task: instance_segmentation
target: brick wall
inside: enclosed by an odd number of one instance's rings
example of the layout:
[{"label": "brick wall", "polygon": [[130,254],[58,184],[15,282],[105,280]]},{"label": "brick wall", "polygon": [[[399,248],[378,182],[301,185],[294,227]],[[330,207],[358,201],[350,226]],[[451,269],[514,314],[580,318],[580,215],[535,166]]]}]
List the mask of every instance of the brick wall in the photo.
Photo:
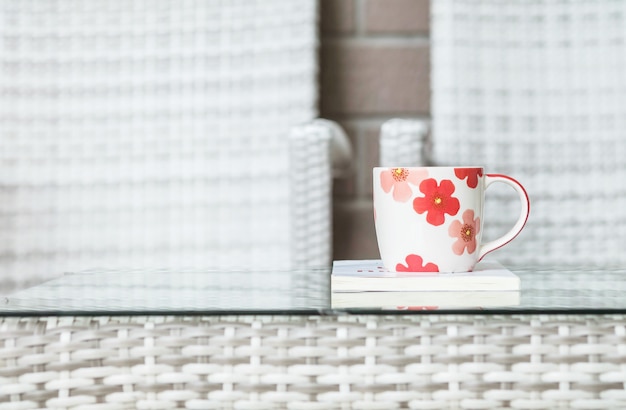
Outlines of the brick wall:
[{"label": "brick wall", "polygon": [[334,198],[334,259],[379,258],[373,222],[371,194],[371,169],[378,164],[378,137],[381,124],[391,118],[427,118],[430,110],[429,71],[429,0],[321,0],[321,33],[320,112],[322,117],[338,121],[348,133],[353,145],[355,157],[355,171],[350,178],[336,183]]}]

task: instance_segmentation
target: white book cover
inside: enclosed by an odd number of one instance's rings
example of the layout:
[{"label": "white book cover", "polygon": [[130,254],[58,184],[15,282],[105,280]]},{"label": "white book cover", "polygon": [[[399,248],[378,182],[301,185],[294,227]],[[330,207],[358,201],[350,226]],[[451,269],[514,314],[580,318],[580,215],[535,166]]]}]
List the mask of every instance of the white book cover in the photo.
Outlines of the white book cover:
[{"label": "white book cover", "polygon": [[366,292],[331,292],[331,308],[376,308],[396,310],[433,310],[457,308],[479,308],[520,306],[520,291],[417,291],[413,292],[399,291],[384,292],[370,291]]},{"label": "white book cover", "polygon": [[520,287],[520,278],[495,260],[480,261],[472,272],[447,273],[427,272],[421,273],[391,272],[384,268],[380,260],[342,260],[334,261],[331,276],[331,292],[396,291],[412,292],[417,291],[518,291]]}]

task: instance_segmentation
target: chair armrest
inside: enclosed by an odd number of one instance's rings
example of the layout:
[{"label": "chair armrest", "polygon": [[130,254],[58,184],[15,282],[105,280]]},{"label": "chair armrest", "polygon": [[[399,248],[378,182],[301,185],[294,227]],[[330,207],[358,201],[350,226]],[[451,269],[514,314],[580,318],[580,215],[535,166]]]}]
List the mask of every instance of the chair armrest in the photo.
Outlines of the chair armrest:
[{"label": "chair armrest", "polygon": [[382,125],[379,143],[380,145],[380,156],[379,158],[381,166],[425,166],[429,164],[427,158],[430,145],[430,121],[413,119],[392,119],[387,121]]},{"label": "chair armrest", "polygon": [[332,261],[332,178],[344,176],[352,170],[352,151],[350,143],[345,133],[338,124],[327,120],[317,119],[308,123],[293,127],[289,135],[291,234],[291,243],[292,265],[297,268],[306,267],[328,267]]},{"label": "chair armrest", "polygon": [[329,133],[329,136],[323,138],[330,138],[329,145],[332,174],[334,178],[342,178],[347,176],[353,172],[353,154],[352,147],[347,135],[341,126],[333,121],[319,118],[312,121],[307,125],[300,126],[301,130],[305,132],[310,132],[317,135]]},{"label": "chair armrest", "polygon": [[[347,135],[341,126],[333,121],[319,118],[304,124],[292,127],[289,136],[289,141],[290,149],[294,150],[290,154],[292,158],[300,157],[305,161],[320,161],[324,162],[329,161],[333,178],[340,178],[348,176],[353,170],[353,152],[352,147]],[[300,167],[304,164],[299,161],[293,166]]]}]

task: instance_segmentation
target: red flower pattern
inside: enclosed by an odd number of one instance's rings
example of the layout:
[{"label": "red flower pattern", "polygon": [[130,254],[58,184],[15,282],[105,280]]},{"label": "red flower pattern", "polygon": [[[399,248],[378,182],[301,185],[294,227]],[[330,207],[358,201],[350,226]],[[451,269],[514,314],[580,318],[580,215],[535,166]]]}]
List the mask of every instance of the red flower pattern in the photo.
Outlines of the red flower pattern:
[{"label": "red flower pattern", "polygon": [[395,201],[402,202],[408,201],[412,195],[412,190],[408,183],[410,183],[416,186],[427,176],[427,171],[418,169],[412,170],[405,168],[391,168],[388,170],[384,170],[380,175],[381,185],[384,192],[389,193],[393,188],[393,197]]},{"label": "red flower pattern", "polygon": [[406,266],[401,264],[400,263],[396,265],[396,272],[439,272],[439,268],[436,264],[432,263],[428,263],[424,265],[424,262],[421,256],[413,254],[410,254],[405,258]]},{"label": "red flower pattern", "polygon": [[458,239],[452,246],[454,253],[458,255],[462,255],[466,248],[470,254],[476,250],[477,246],[476,236],[480,231],[480,218],[474,218],[474,210],[466,210],[462,216],[462,222],[457,220],[452,222],[449,227],[449,235]]},{"label": "red flower pattern", "polygon": [[414,199],[413,203],[413,207],[416,212],[420,214],[427,212],[426,221],[435,226],[442,225],[445,221],[445,213],[449,214],[453,216],[458,213],[460,206],[459,200],[451,195],[455,192],[455,185],[449,180],[443,180],[438,185],[436,180],[431,178],[422,181],[419,187],[420,191],[425,194],[425,197],[419,197]]},{"label": "red flower pattern", "polygon": [[454,172],[457,177],[462,180],[467,179],[467,185],[471,188],[476,188],[478,184],[478,178],[483,175],[482,168],[455,168]]}]

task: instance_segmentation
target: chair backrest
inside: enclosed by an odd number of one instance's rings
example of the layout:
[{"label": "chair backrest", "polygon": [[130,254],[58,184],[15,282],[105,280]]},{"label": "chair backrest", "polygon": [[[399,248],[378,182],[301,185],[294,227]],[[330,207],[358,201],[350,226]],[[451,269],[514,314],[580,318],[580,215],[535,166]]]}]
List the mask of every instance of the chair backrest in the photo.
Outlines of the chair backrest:
[{"label": "chair backrest", "polygon": [[[588,1],[438,0],[431,4],[432,122],[432,160],[438,164],[483,164],[492,172],[505,173],[518,179],[527,187],[531,200],[531,215],[526,229],[512,244],[498,251],[497,259],[520,263],[600,264],[625,264],[626,258],[626,2],[607,0]],[[486,203],[486,235],[492,237],[506,230],[512,223],[516,201],[504,193],[496,190]]]},{"label": "chair backrest", "polygon": [[0,279],[24,282],[83,268],[129,266],[288,266],[290,237],[289,152],[286,141],[290,126],[311,120],[317,116],[317,2],[284,0],[242,1],[115,0],[35,2],[0,1],[0,243]]}]

